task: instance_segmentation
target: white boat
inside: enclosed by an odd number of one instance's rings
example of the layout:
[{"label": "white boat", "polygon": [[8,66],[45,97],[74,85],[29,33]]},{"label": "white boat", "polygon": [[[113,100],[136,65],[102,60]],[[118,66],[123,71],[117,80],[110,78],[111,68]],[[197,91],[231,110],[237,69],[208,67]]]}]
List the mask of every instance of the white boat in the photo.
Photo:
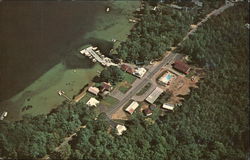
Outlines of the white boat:
[{"label": "white boat", "polygon": [[7,117],[7,114],[9,113],[5,112],[3,114],[4,117]]},{"label": "white boat", "polygon": [[93,59],[92,62],[96,62],[96,59]]},{"label": "white boat", "polygon": [[58,91],[58,93],[61,97],[62,94],[62,91],[60,91],[62,90]]}]

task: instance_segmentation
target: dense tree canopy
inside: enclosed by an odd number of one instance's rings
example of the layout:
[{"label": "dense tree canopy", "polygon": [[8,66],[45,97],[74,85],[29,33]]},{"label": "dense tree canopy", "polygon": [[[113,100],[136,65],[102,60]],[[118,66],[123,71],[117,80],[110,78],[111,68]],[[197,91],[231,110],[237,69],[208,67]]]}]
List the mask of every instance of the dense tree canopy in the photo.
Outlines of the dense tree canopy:
[{"label": "dense tree canopy", "polygon": [[119,82],[123,80],[123,71],[119,68],[115,66],[112,66],[105,68],[101,73],[99,77],[97,78],[96,79],[97,82],[109,82],[113,84],[117,84],[115,83]]},{"label": "dense tree canopy", "polygon": [[[128,130],[121,136],[114,134],[114,130],[110,129],[107,117],[102,113],[96,118],[95,110],[80,103],[74,105],[68,104],[64,104],[47,115],[41,115],[33,117],[25,116],[23,120],[16,122],[0,121],[0,157],[15,159],[33,159],[42,157],[49,152],[53,159],[65,158],[74,159],[111,159],[132,160],[136,159],[177,160],[245,160],[249,151],[249,130],[248,115],[249,111],[248,100],[249,95],[248,84],[248,69],[249,65],[248,60],[249,53],[248,40],[249,30],[245,27],[245,23],[248,23],[248,9],[245,3],[240,3],[234,7],[227,9],[222,15],[212,18],[179,48],[179,52],[190,55],[192,63],[205,68],[206,75],[199,85],[199,88],[192,89],[191,94],[186,98],[181,107],[176,108],[173,113],[167,113],[162,116],[158,108],[151,117],[144,117],[142,113],[137,110],[128,121],[124,122]],[[64,152],[53,152],[54,148],[62,142],[63,138],[73,133],[81,125],[86,125],[86,128],[82,128],[73,139],[68,146],[66,144]]]}]

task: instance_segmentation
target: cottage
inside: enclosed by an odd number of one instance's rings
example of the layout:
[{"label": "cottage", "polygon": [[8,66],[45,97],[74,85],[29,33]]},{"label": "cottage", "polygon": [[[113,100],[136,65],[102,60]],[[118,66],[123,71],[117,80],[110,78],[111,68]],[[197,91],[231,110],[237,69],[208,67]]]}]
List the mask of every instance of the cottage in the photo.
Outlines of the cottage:
[{"label": "cottage", "polygon": [[183,73],[188,74],[191,68],[185,63],[181,61],[177,61],[173,64],[173,68]]},{"label": "cottage", "polygon": [[127,130],[127,128],[123,125],[118,124],[116,127],[117,133],[117,135],[122,135],[123,132]]},{"label": "cottage", "polygon": [[97,94],[101,91],[97,88],[95,87],[89,87],[88,89],[88,93],[89,92],[95,95],[99,95]]},{"label": "cottage", "polygon": [[138,102],[134,101],[124,110],[127,112],[131,114],[133,114],[133,113],[138,106],[139,106]]},{"label": "cottage", "polygon": [[146,101],[150,103],[151,104],[153,104],[158,97],[163,93],[163,90],[161,88],[157,87],[146,99]]},{"label": "cottage", "polygon": [[112,86],[111,84],[106,82],[102,82],[102,84],[100,88],[101,90],[101,92],[110,91],[111,91],[113,87]]},{"label": "cottage", "polygon": [[125,64],[122,64],[121,67],[122,70],[131,74],[133,74],[134,70],[133,68]]},{"label": "cottage", "polygon": [[163,103],[162,108],[165,109],[173,111],[174,107],[174,105],[170,104],[164,104]]},{"label": "cottage", "polygon": [[86,104],[89,106],[93,106],[96,107],[100,102],[94,98],[92,96]]},{"label": "cottage", "polygon": [[143,77],[147,70],[144,68],[137,68],[133,74],[138,77],[141,78]]}]

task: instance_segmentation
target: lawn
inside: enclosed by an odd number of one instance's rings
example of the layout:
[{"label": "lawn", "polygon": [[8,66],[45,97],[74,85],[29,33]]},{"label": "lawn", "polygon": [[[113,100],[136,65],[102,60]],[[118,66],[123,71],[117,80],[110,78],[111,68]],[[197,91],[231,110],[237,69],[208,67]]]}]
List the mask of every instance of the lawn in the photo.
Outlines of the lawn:
[{"label": "lawn", "polygon": [[120,92],[121,91],[122,93],[126,93],[132,86],[132,84],[136,79],[136,77],[132,75],[125,72],[123,72],[124,79],[123,82],[118,83],[117,86]]},{"label": "lawn", "polygon": [[105,106],[108,107],[113,106],[113,105],[118,103],[120,101],[118,100],[117,99],[110,96],[105,97],[103,100],[102,99],[100,104]]},{"label": "lawn", "polygon": [[124,81],[129,82],[127,83],[132,84],[137,78],[134,76],[125,72],[124,71],[123,77],[124,75]]}]

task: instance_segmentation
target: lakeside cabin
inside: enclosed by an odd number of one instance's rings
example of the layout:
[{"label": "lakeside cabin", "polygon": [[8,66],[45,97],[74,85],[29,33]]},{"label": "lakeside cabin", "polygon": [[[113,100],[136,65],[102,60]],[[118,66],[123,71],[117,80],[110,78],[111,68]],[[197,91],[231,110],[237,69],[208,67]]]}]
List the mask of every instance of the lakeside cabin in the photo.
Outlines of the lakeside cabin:
[{"label": "lakeside cabin", "polygon": [[99,95],[97,94],[101,91],[96,87],[90,87],[88,88],[88,92],[89,92],[95,95]]},{"label": "lakeside cabin", "polygon": [[91,106],[97,107],[97,105],[101,102],[96,99],[92,97],[91,97],[87,103],[86,104],[86,105]]},{"label": "lakeside cabin", "polygon": [[153,104],[158,97],[164,92],[161,88],[157,87],[156,88],[152,93],[151,91],[151,94],[145,99],[148,103]]},{"label": "lakeside cabin", "polygon": [[190,67],[185,63],[181,61],[175,61],[173,65],[173,68],[180,72],[185,73],[183,74],[188,74],[191,68],[192,67]]},{"label": "lakeside cabin", "polygon": [[133,74],[134,73],[134,69],[131,67],[125,64],[122,64],[121,66],[121,70],[122,70],[128,73]]},{"label": "lakeside cabin", "polygon": [[111,84],[106,82],[102,82],[100,89],[101,92],[105,92],[106,91],[110,92],[113,88]]},{"label": "lakeside cabin", "polygon": [[134,114],[133,113],[136,109],[137,107],[138,109],[139,103],[135,101],[134,101],[124,110],[130,114]]}]

